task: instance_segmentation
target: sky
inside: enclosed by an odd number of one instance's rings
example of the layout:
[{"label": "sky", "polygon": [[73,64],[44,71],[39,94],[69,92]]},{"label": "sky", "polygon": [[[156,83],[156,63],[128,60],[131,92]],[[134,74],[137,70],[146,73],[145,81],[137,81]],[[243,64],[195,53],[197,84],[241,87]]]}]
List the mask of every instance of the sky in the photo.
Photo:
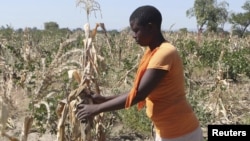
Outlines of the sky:
[{"label": "sky", "polygon": [[[100,11],[91,12],[90,17],[88,21],[86,12],[83,7],[84,5],[77,6],[77,0],[0,0],[0,27],[5,27],[9,26],[15,29],[28,27],[33,28],[44,29],[44,23],[49,22],[56,22],[59,26],[59,28],[68,28],[70,29],[83,28],[83,25],[89,22],[91,28],[95,26],[96,23],[104,23],[107,30],[121,30],[129,26],[129,17],[132,12],[138,7],[144,5],[152,5],[159,9],[162,14],[163,21],[162,24],[162,30],[177,30],[181,28],[186,28],[189,30],[196,30],[197,25],[195,17],[189,19],[186,15],[187,10],[193,7],[194,0],[94,0],[99,3]],[[242,6],[247,0],[224,0],[229,3],[228,12],[243,12]],[[226,25],[224,29],[230,28],[230,25]],[[217,0],[218,3],[223,0]]]}]

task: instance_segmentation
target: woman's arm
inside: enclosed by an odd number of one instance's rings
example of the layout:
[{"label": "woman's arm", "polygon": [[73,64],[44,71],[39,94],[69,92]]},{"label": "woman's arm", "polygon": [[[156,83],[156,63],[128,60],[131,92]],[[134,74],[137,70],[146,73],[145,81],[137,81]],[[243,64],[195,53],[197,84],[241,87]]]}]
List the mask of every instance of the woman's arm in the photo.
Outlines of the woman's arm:
[{"label": "woman's arm", "polygon": [[117,97],[119,96],[117,95],[107,96],[103,96],[99,94],[91,94],[90,97],[93,101],[95,105],[96,104],[100,104],[108,101]]},{"label": "woman's arm", "polygon": [[[126,108],[125,107],[126,100],[128,96],[128,93],[124,93],[115,97],[109,97],[111,98],[107,101],[100,104],[87,105],[85,104],[79,104],[77,108],[77,116],[79,120],[83,119],[89,116],[93,116],[102,112],[112,111],[122,109]],[[132,102],[132,105],[136,104],[141,101],[145,99],[149,94],[157,85],[161,80],[167,73],[167,71],[158,69],[148,69],[144,74],[140,82],[138,90],[136,95]]]}]

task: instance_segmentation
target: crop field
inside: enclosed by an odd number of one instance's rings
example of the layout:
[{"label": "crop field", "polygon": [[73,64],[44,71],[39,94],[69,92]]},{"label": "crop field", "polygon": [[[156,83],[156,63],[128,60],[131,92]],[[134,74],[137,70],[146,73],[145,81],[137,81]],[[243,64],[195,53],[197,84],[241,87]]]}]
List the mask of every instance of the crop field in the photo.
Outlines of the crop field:
[{"label": "crop field", "polygon": [[[1,27],[0,32],[0,129],[2,133],[0,141],[43,141],[49,138],[58,141],[72,141],[91,140],[95,141],[128,140],[150,140],[152,131],[150,122],[145,115],[144,110],[140,111],[133,107],[129,109],[99,114],[83,123],[77,120],[74,113],[75,105],[82,101],[91,104],[91,100],[85,97],[89,93],[97,93],[103,95],[114,95],[130,90],[140,57],[145,49],[134,42],[129,29],[125,29],[119,32],[111,31],[106,31],[104,23],[97,23],[95,28],[91,29],[87,23],[83,29],[70,30],[64,29],[39,30],[30,28],[15,30],[10,27]],[[162,31],[167,40],[176,46],[183,60],[186,85],[187,96],[201,123],[205,140],[207,136],[207,124],[250,124],[250,36],[240,38],[231,34],[213,33],[204,33],[199,36],[195,32],[177,31]]]}]

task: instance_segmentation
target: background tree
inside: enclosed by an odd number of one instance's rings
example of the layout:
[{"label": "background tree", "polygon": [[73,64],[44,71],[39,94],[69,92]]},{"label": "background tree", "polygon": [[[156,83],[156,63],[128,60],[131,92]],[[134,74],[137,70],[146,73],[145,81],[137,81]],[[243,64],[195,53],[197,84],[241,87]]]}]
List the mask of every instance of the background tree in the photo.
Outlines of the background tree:
[{"label": "background tree", "polygon": [[228,17],[228,13],[227,8],[229,5],[228,3],[224,1],[218,4],[216,0],[195,0],[194,5],[193,7],[186,11],[186,13],[187,17],[192,18],[190,17],[195,17],[197,21],[197,26],[199,33],[203,31],[203,27],[206,26],[208,31],[217,31],[217,30],[220,24],[223,27],[226,22]]},{"label": "background tree", "polygon": [[55,22],[48,22],[44,23],[44,29],[47,30],[55,30],[59,29],[59,25]]},{"label": "background tree", "polygon": [[239,37],[243,37],[246,32],[247,32],[247,28],[249,27],[250,23],[250,1],[248,1],[250,0],[246,1],[242,7],[246,12],[244,13],[232,13],[229,19],[229,22],[233,25],[232,28],[233,29],[234,33],[239,35]]}]

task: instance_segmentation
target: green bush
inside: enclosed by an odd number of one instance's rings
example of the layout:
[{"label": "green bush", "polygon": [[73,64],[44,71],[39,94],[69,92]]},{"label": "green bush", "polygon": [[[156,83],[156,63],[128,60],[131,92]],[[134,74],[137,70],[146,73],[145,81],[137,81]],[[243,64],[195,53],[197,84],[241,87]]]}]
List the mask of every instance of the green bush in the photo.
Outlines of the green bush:
[{"label": "green bush", "polygon": [[223,58],[223,62],[225,66],[226,66],[228,70],[227,69],[227,74],[229,79],[234,79],[232,80],[237,81],[239,73],[240,74],[244,74],[250,78],[250,61],[249,57],[250,51],[248,48],[244,48],[242,49],[233,51],[227,50]]}]

